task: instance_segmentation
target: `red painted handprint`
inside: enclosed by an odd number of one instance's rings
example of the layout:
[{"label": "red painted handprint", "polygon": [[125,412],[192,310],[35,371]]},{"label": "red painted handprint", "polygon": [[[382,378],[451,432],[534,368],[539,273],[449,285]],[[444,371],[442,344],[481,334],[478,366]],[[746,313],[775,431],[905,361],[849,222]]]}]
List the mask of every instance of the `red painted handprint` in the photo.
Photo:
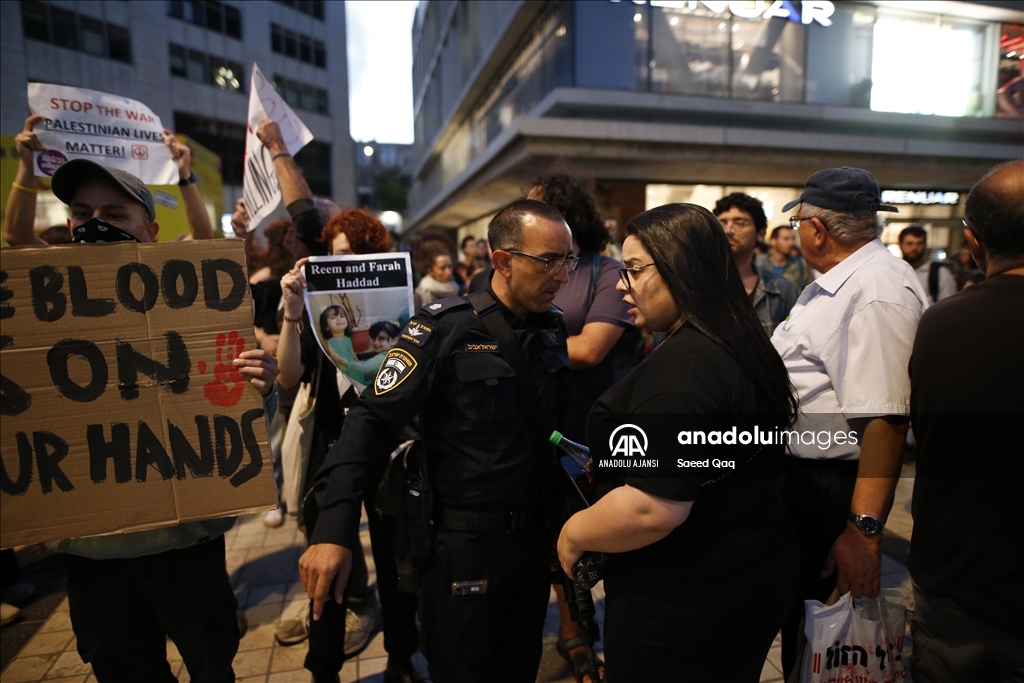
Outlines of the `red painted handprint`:
[{"label": "red painted handprint", "polygon": [[[240,400],[245,387],[245,379],[231,363],[244,351],[245,341],[235,330],[227,334],[219,333],[216,340],[216,357],[217,363],[213,368],[214,380],[204,385],[204,393],[208,401],[213,405],[225,407],[231,407],[237,404]],[[199,374],[205,374],[207,367],[207,363],[201,360],[198,364]]]}]

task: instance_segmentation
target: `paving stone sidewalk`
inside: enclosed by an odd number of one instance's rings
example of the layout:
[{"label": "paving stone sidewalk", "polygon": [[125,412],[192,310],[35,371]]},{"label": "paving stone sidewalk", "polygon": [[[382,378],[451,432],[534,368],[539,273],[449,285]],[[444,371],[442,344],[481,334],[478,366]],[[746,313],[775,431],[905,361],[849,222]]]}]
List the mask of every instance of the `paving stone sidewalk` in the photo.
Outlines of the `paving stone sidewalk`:
[{"label": "paving stone sidewalk", "polygon": [[[249,622],[249,630],[243,638],[233,665],[239,683],[307,683],[311,676],[301,667],[308,648],[306,643],[285,647],[275,643],[274,634],[277,624],[299,612],[307,601],[297,574],[297,560],[304,546],[304,537],[291,518],[280,529],[265,529],[260,514],[241,518],[226,536],[228,569],[239,603]],[[76,652],[66,597],[0,675],[0,683],[91,683],[96,680],[89,665],[83,663]],[[912,529],[909,505],[913,482],[913,464],[906,465],[887,526],[882,567],[883,587],[900,587],[906,595],[912,594],[905,556]],[[559,623],[557,606],[552,593],[544,634],[544,652],[537,683],[573,683],[571,672],[555,650]],[[383,646],[383,634],[378,634],[363,653],[346,663],[341,673],[341,682],[382,683],[387,656]],[[761,682],[778,683],[783,680],[780,665],[780,641],[776,639],[763,666]],[[190,680],[173,643],[168,642],[168,659],[180,682]],[[365,521],[362,536],[370,571],[370,582],[376,581]],[[599,621],[604,622],[604,596],[599,583],[594,595]],[[415,664],[425,675],[426,663],[417,652]],[[909,630],[904,650],[908,657],[910,648]]]}]

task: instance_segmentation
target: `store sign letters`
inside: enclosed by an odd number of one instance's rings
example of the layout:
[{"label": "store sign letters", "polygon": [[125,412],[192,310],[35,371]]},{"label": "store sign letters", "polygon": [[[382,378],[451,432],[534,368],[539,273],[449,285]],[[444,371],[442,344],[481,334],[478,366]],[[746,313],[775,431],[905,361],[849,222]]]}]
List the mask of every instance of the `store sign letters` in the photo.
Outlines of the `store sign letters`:
[{"label": "store sign letters", "polygon": [[[650,6],[671,9],[684,9],[695,10],[699,4],[715,13],[724,14],[728,11],[735,16],[745,18],[782,18],[797,23],[808,25],[814,22],[827,27],[832,25],[831,17],[835,11],[835,4],[827,0],[806,0],[801,3],[802,14],[790,0],[777,0],[770,2],[763,0],[750,0],[743,2],[680,0],[650,0]],[[648,4],[646,0],[633,0],[634,4]]]},{"label": "store sign letters", "polygon": [[881,199],[883,203],[896,204],[941,205],[956,205],[959,201],[960,195],[956,192],[930,191],[884,190]]}]

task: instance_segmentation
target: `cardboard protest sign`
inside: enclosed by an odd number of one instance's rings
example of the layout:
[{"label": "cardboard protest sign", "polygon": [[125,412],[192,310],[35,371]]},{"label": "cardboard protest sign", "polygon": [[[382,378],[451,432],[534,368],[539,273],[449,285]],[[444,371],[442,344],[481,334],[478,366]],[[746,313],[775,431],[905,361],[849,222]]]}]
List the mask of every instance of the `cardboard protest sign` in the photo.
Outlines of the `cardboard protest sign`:
[{"label": "cardboard protest sign", "polygon": [[171,158],[169,149],[164,145],[163,126],[159,118],[144,104],[135,100],[93,90],[41,83],[28,83],[28,103],[32,113],[44,116],[43,122],[34,128],[46,151],[34,153],[35,173],[49,178],[61,164],[71,159],[86,158],[104,166],[116,168],[132,173],[148,184],[163,185],[178,183],[177,165]]},{"label": "cardboard protest sign", "polygon": [[241,241],[215,241],[160,244],[127,243],[4,249],[0,283],[0,547],[153,528],[185,521],[220,517],[274,507],[275,499],[262,398],[230,364],[242,350],[254,348],[250,300]]},{"label": "cardboard protest sign", "polygon": [[247,127],[245,161],[243,183],[243,194],[250,221],[248,231],[254,231],[280,207],[282,197],[271,154],[255,134],[260,120],[268,117],[277,122],[289,154],[294,155],[313,139],[313,135],[275,89],[271,81],[265,77],[254,62],[251,80]]},{"label": "cardboard protest sign", "polygon": [[354,384],[357,394],[373,380],[388,352],[396,343],[402,330],[413,313],[412,271],[409,255],[405,253],[313,257],[302,267],[306,283],[305,302],[313,332],[322,349],[340,371],[340,383]]}]

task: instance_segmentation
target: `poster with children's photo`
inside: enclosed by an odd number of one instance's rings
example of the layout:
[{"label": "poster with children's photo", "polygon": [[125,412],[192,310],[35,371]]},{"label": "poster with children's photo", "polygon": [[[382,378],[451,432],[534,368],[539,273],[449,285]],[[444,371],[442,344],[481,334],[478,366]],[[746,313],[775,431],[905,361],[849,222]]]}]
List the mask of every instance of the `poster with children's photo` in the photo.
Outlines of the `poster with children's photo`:
[{"label": "poster with children's photo", "polygon": [[409,256],[406,252],[368,255],[314,256],[302,267],[306,283],[305,302],[311,326],[322,349],[339,370],[339,385],[351,383],[358,393],[373,380],[385,356],[398,339],[399,332],[409,320],[413,312],[412,270]]}]

